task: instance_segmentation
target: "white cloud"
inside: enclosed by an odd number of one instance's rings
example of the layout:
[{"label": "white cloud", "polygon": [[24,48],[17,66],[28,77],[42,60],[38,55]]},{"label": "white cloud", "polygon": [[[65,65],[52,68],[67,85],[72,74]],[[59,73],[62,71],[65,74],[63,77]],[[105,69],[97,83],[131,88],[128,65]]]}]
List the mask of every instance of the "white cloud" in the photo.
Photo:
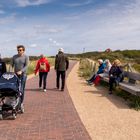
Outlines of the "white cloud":
[{"label": "white cloud", "polygon": [[7,24],[15,21],[16,19],[15,14],[13,14],[11,15],[6,17],[0,18],[0,24]]},{"label": "white cloud", "polygon": [[87,5],[92,3],[96,0],[84,0],[82,1],[78,2],[80,3],[75,2],[73,3],[69,3],[65,4],[65,6],[72,7],[77,7]]},{"label": "white cloud", "polygon": [[4,14],[6,12],[4,10],[0,10],[0,14]]},{"label": "white cloud", "polygon": [[62,31],[63,30],[59,28],[61,27],[57,28],[59,27],[51,27],[48,25],[35,25],[34,27],[35,31],[38,35],[39,34],[49,33],[47,34],[52,33],[58,33]]},{"label": "white cloud", "polygon": [[48,3],[52,1],[53,0],[15,0],[15,1],[19,7],[24,7],[28,6],[39,5]]},{"label": "white cloud", "polygon": [[35,48],[39,45],[35,44],[30,44],[29,46],[32,48]]},{"label": "white cloud", "polygon": [[50,41],[50,46],[54,46],[52,47],[57,46],[63,46],[63,43],[60,43],[55,40],[51,38],[47,39]]}]

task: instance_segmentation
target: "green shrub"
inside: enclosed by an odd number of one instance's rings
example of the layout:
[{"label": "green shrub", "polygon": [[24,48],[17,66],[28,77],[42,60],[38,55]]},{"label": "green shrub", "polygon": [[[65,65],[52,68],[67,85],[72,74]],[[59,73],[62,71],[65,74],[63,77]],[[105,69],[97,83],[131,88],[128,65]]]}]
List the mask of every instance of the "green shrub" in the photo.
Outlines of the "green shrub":
[{"label": "green shrub", "polygon": [[79,71],[79,75],[80,77],[84,77],[85,79],[89,77],[90,77],[93,72],[93,64],[86,59],[81,59],[80,62]]}]

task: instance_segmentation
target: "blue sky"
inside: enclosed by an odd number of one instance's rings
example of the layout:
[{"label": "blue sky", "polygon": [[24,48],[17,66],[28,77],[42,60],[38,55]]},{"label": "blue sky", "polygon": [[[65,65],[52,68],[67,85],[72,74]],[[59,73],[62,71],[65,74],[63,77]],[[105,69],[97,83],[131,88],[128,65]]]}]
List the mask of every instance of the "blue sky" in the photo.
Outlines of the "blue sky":
[{"label": "blue sky", "polygon": [[3,57],[10,57],[16,53],[16,47],[19,43],[25,45],[26,49],[26,53],[29,55],[40,55],[42,52],[48,56],[56,54],[58,49],[62,47],[66,53],[82,53],[84,49],[86,52],[93,51],[103,51],[108,48],[110,48],[113,50],[135,49],[139,50],[140,42],[140,0],[1,0],[0,3],[0,52]]}]

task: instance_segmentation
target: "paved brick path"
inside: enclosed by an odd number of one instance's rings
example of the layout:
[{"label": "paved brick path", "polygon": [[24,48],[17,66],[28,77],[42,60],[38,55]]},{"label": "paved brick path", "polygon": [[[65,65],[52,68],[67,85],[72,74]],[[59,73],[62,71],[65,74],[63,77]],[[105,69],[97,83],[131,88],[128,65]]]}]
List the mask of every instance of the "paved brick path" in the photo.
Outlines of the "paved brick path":
[{"label": "paved brick path", "polygon": [[[27,81],[26,89],[25,104],[25,113],[23,114],[18,114],[16,120],[4,120],[0,121],[0,140],[91,140],[76,111],[68,92],[67,88],[66,87],[64,92],[59,91],[55,89],[55,71],[53,70],[52,69],[48,76],[47,92],[45,93],[41,91],[38,90],[38,77],[33,78]],[[70,68],[68,72],[69,72],[72,67],[73,67],[75,63],[73,61],[70,65]]]}]

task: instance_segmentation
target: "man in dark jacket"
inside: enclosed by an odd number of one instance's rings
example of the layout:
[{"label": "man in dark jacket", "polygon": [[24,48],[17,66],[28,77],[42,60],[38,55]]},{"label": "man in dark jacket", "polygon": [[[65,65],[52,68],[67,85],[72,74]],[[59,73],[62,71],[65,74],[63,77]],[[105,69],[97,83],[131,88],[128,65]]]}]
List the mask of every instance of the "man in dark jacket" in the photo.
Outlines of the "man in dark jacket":
[{"label": "man in dark jacket", "polygon": [[56,76],[57,76],[56,79],[56,86],[58,90],[60,86],[60,75],[61,77],[61,91],[64,91],[65,81],[65,76],[66,70],[67,70],[69,66],[69,62],[68,58],[64,53],[63,47],[62,49],[61,47],[58,51],[58,55],[57,53],[55,60],[55,64]]}]

